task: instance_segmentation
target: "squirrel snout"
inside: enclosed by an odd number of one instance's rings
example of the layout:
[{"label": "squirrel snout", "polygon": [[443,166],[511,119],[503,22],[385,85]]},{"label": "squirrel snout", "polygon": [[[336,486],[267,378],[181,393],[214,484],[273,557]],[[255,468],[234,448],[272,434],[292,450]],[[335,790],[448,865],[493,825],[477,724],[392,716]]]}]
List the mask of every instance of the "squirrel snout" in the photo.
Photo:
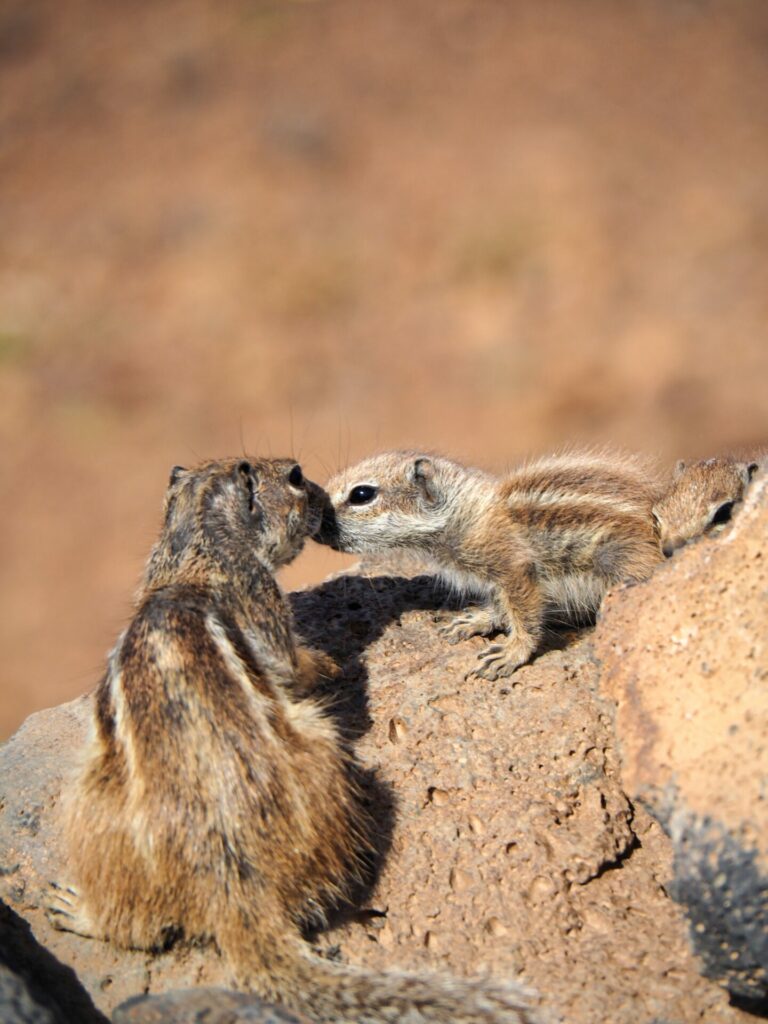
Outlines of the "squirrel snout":
[{"label": "squirrel snout", "polygon": [[317,539],[317,534],[320,529],[322,520],[326,512],[326,508],[330,507],[330,501],[327,494],[321,486],[305,478],[305,483],[307,499],[306,518],[306,528],[305,535]]},{"label": "squirrel snout", "polygon": [[322,509],[319,526],[313,535],[313,539],[334,549],[338,550],[339,534],[339,527],[336,515],[335,510],[329,499],[325,495],[325,500],[322,505]]}]

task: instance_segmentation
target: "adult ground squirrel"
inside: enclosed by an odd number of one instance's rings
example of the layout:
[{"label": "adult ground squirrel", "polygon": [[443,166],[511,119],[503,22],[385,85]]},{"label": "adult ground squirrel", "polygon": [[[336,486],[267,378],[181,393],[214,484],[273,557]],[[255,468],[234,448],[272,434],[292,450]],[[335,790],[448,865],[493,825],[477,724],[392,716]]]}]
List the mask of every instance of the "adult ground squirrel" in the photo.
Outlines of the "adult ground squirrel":
[{"label": "adult ground squirrel", "polygon": [[729,457],[715,457],[691,463],[678,462],[674,470],[672,482],[663,497],[654,505],[653,514],[657,524],[664,554],[668,556],[691,540],[706,533],[719,532],[731,519],[735,506],[742,500],[746,487],[759,467],[757,462],[748,462]]},{"label": "adult ground squirrel", "polygon": [[331,671],[330,658],[297,645],[288,607],[272,573],[295,556],[320,521],[320,489],[306,481],[294,460],[236,459],[206,463],[193,470],[175,469],[166,495],[164,527],[149,560],[134,619],[118,641],[97,691],[90,748],[63,810],[72,886],[52,886],[48,916],[57,927],[112,941],[123,947],[159,950],[176,938],[214,941],[233,969],[237,983],[323,1022],[380,1024],[398,1020],[475,1024],[523,1024],[534,1019],[527,996],[517,986],[370,972],[316,957],[300,935],[303,924],[322,921],[324,910],[350,890],[369,848],[370,822],[354,779],[354,761],[322,703],[300,694],[318,674]]},{"label": "adult ground squirrel", "polygon": [[475,675],[491,680],[508,675],[528,660],[539,644],[547,616],[583,623],[592,620],[608,587],[620,581],[646,579],[663,557],[650,511],[659,492],[652,476],[640,459],[616,453],[576,451],[536,460],[500,479],[444,458],[412,451],[396,451],[372,457],[338,474],[327,485],[330,498],[317,539],[345,552],[378,552],[390,548],[406,548],[430,558],[451,585],[487,599],[484,607],[461,614],[442,630],[450,642],[475,636],[503,632],[507,635],[481,653]]}]

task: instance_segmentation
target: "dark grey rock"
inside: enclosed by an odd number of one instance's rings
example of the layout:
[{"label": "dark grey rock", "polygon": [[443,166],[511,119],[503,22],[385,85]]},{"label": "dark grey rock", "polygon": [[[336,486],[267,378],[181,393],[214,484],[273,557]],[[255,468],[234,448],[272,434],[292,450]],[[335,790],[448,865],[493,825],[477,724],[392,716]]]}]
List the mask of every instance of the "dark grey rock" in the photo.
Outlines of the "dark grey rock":
[{"label": "dark grey rock", "polygon": [[98,1011],[72,969],[66,966],[35,940],[28,923],[0,902],[0,1021],[4,1024],[106,1024],[106,1018]]},{"label": "dark grey rock", "polygon": [[115,1009],[112,1019],[113,1024],[311,1024],[307,1017],[300,1016],[266,1003],[254,996],[219,988],[201,988],[171,992],[160,996],[139,996],[126,1001]]},{"label": "dark grey rock", "polygon": [[674,879],[669,888],[671,895],[685,907],[690,923],[691,940],[696,952],[702,959],[706,975],[723,983],[744,1007],[756,1012],[768,1013],[768,876],[759,869],[755,850],[746,848],[720,823],[691,814],[682,807],[677,807],[664,823],[674,845]]},{"label": "dark grey rock", "polygon": [[55,1024],[55,1017],[32,998],[26,985],[22,979],[8,968],[0,964],[0,1020],[5,1024]]}]

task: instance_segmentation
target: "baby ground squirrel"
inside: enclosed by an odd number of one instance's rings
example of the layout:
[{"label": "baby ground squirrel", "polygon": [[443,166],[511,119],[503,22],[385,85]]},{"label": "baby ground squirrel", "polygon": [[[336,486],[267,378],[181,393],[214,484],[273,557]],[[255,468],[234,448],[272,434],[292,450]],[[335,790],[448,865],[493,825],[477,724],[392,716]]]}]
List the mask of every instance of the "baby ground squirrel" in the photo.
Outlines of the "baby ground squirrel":
[{"label": "baby ground squirrel", "polygon": [[373,553],[392,548],[407,548],[434,561],[442,575],[457,588],[486,598],[486,606],[462,614],[441,631],[450,642],[500,632],[507,635],[479,654],[480,666],[472,673],[490,681],[511,674],[531,657],[540,641],[546,617],[563,617],[566,621],[587,622],[593,618],[607,589],[620,581],[645,580],[663,558],[650,510],[659,493],[653,478],[640,459],[616,453],[576,451],[536,460],[500,479],[442,457],[411,451],[395,451],[372,457],[336,475],[327,485],[331,505],[326,507],[317,539],[343,552]]},{"label": "baby ground squirrel", "polygon": [[717,457],[687,464],[681,460],[676,465],[670,487],[654,506],[653,515],[658,527],[663,553],[668,556],[691,540],[705,533],[719,532],[730,521],[735,505],[742,500],[746,487],[759,467],[757,462],[747,462],[728,457]]},{"label": "baby ground squirrel", "polygon": [[164,526],[149,560],[133,620],[115,646],[97,691],[89,750],[63,810],[72,886],[52,886],[48,899],[49,918],[58,927],[132,948],[160,950],[175,938],[214,942],[232,967],[237,983],[323,1022],[380,1024],[396,1021],[472,1024],[526,1024],[535,1020],[527,996],[515,986],[362,970],[315,956],[301,936],[302,925],[323,920],[323,911],[349,891],[369,847],[370,821],[354,779],[354,763],[332,719],[319,702],[301,694],[317,676],[336,668],[326,656],[297,645],[287,604],[272,573],[295,557],[320,521],[322,491],[306,480],[294,460],[231,459],[173,471],[165,503]]}]

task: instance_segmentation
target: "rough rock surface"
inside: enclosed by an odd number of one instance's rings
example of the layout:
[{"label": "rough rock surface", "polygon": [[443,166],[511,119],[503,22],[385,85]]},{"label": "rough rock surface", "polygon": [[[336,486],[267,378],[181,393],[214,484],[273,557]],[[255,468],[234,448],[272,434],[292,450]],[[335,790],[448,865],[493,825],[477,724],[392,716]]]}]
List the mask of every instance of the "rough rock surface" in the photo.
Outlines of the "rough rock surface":
[{"label": "rough rock surface", "polygon": [[596,639],[596,653],[603,662],[602,688],[616,703],[624,788],[651,808],[673,839],[675,876],[670,890],[690,915],[692,941],[710,976],[720,979],[747,1004],[768,1012],[768,477],[758,478],[728,533],[683,550],[649,582],[609,599]]},{"label": "rough rock surface", "polygon": [[[616,637],[651,627],[651,604],[638,606],[639,594],[665,588],[678,567],[674,564],[645,588],[619,591],[594,634],[554,637],[550,649],[510,679],[495,684],[463,678],[484,641],[448,646],[439,637],[433,620],[442,598],[429,578],[345,575],[293,596],[298,625],[308,639],[327,649],[344,664],[342,681],[327,684],[335,712],[373,774],[369,795],[380,816],[382,856],[377,886],[317,941],[321,947],[339,946],[343,958],[364,965],[517,976],[539,991],[546,1019],[574,1024],[735,1024],[753,1019],[730,1003],[721,985],[702,976],[702,962],[692,952],[684,910],[669,894],[679,849],[644,806],[626,798],[637,786],[626,746],[627,783],[620,779],[614,727],[614,702],[600,693],[600,676],[614,672],[626,656]],[[56,828],[57,796],[85,738],[90,698],[85,698],[31,717],[0,752],[0,870],[5,898],[55,960],[72,967],[99,1010],[108,1013],[130,996],[182,988],[227,985],[227,973],[212,950],[176,949],[160,956],[119,952],[101,943],[51,930],[39,906],[47,879],[67,880]],[[721,656],[716,635],[709,663],[757,666],[749,645],[729,645]],[[745,510],[741,532],[734,531],[724,550],[748,552],[755,537]],[[669,606],[662,602],[654,614],[656,637],[669,639]],[[700,544],[678,563],[705,562],[710,548]],[[707,814],[706,792],[686,804],[693,814]],[[738,819],[719,806],[716,818],[734,830]],[[689,657],[704,639],[703,630],[688,640]],[[617,616],[630,602],[634,610],[623,626]],[[67,1016],[71,1020],[100,1019],[92,1013]],[[764,766],[765,749],[753,751]]]},{"label": "rough rock surface", "polygon": [[423,608],[431,596],[428,582],[344,577],[296,597],[299,617],[306,627],[319,620],[325,592],[346,588],[346,607],[324,621],[323,637],[334,655],[347,655],[348,699],[359,721],[367,700],[372,720],[357,749],[395,790],[397,807],[392,849],[372,901],[378,915],[346,928],[340,947],[351,961],[382,967],[396,963],[412,969],[440,968],[461,973],[488,970],[501,976],[518,975],[542,993],[542,1005],[554,1020],[602,1022],[735,1021],[742,1018],[718,988],[704,981],[688,944],[684,916],[663,888],[672,874],[670,845],[659,826],[642,808],[633,809],[622,791],[614,749],[612,706],[601,699],[590,636],[543,655],[511,679],[494,684],[462,678],[485,642],[479,639],[454,648],[444,645]]}]

